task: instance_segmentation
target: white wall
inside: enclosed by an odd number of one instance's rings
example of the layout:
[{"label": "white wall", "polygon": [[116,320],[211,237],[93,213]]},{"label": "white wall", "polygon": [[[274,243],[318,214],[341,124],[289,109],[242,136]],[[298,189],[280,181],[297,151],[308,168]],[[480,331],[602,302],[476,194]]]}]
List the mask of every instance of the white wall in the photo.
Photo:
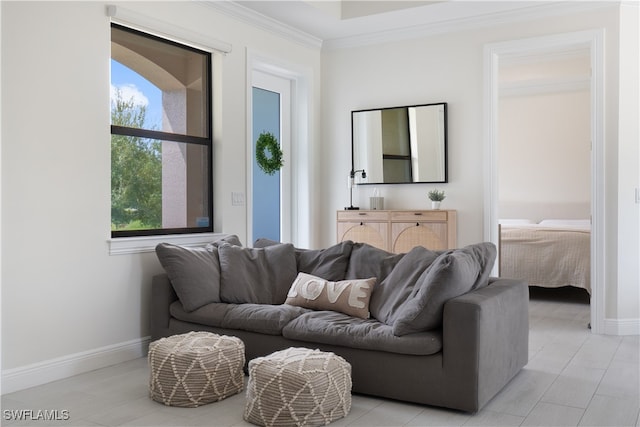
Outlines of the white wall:
[{"label": "white wall", "polygon": [[621,34],[620,47],[620,104],[618,170],[618,222],[620,226],[620,238],[618,242],[618,288],[615,301],[617,318],[638,318],[638,306],[640,299],[640,221],[640,201],[636,197],[636,192],[640,192],[640,123],[638,119],[640,115],[640,60],[638,56],[640,49],[640,7],[625,4],[621,6],[620,17]]},{"label": "white wall", "polygon": [[[3,379],[9,373],[15,376],[71,358],[87,358],[97,349],[107,353],[123,343],[140,343],[149,333],[150,280],[161,269],[154,253],[109,256],[107,242],[110,232],[110,134],[109,89],[110,21],[105,12],[106,2],[2,2],[2,266],[2,359]],[[232,52],[217,61],[215,68],[219,85],[214,101],[223,113],[216,125],[215,156],[215,230],[246,237],[246,206],[231,206],[231,191],[246,193],[246,120],[247,50],[287,64],[311,70],[310,99],[319,100],[319,49],[301,45],[232,19],[209,6],[191,2],[123,2],[121,6],[165,24],[232,44]],[[317,116],[304,117],[305,122],[318,123],[319,108],[310,106]],[[309,153],[313,154],[316,137],[312,132]]]},{"label": "white wall", "polygon": [[501,57],[498,74],[499,81],[498,142],[498,218],[522,218],[537,222],[546,218],[589,219],[591,214],[591,130],[590,55],[588,49],[564,48],[563,52],[534,52],[524,56],[521,51],[510,58]]},{"label": "white wall", "polygon": [[[553,93],[505,97],[500,99],[499,112],[499,174],[498,178],[499,196],[499,214],[501,218],[524,218],[537,222],[543,219],[558,218],[556,206],[567,206],[566,213],[568,219],[589,219],[591,186],[590,92],[582,90]],[[568,208],[574,206],[581,208],[575,209]]]},{"label": "white wall", "polygon": [[[322,52],[323,92],[322,112],[325,147],[323,154],[325,164],[333,163],[331,170],[325,170],[325,198],[322,224],[326,245],[335,242],[335,210],[343,208],[348,194],[344,181],[350,165],[348,153],[350,141],[349,111],[359,109],[448,101],[449,159],[449,183],[438,185],[386,185],[380,188],[385,198],[385,208],[402,209],[428,208],[426,192],[435,186],[447,192],[443,208],[458,209],[458,246],[483,240],[484,176],[488,171],[483,170],[483,48],[484,44],[556,34],[604,28],[605,32],[605,137],[606,233],[605,250],[606,318],[621,322],[629,321],[636,334],[640,329],[640,304],[637,297],[638,282],[618,281],[618,276],[629,274],[635,278],[638,272],[629,272],[630,266],[624,263],[619,272],[618,240],[630,238],[625,231],[627,227],[637,231],[637,217],[618,216],[619,158],[625,157],[624,182],[637,182],[637,148],[631,148],[634,130],[625,130],[625,141],[618,142],[619,115],[638,117],[638,104],[619,103],[619,89],[630,81],[637,85],[637,75],[626,71],[620,76],[619,59],[620,12],[618,5],[612,4],[605,8],[554,17],[541,18],[532,16],[531,20],[493,25],[488,27],[403,41]],[[366,207],[371,188],[362,185],[357,192],[359,206]],[[639,260],[638,239],[632,237],[632,243],[624,246],[629,257]],[[638,60],[637,42],[629,42],[624,51],[634,62]],[[627,6],[636,13],[634,22],[637,28],[637,6]]]}]

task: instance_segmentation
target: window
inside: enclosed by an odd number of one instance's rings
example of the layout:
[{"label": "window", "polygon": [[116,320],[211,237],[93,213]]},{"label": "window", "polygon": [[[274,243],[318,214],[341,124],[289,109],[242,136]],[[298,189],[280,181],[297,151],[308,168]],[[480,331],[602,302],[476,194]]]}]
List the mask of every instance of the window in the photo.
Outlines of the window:
[{"label": "window", "polygon": [[212,181],[211,54],[197,49],[127,28],[113,23],[111,30],[111,237],[124,237],[187,233],[211,232],[213,228]]}]

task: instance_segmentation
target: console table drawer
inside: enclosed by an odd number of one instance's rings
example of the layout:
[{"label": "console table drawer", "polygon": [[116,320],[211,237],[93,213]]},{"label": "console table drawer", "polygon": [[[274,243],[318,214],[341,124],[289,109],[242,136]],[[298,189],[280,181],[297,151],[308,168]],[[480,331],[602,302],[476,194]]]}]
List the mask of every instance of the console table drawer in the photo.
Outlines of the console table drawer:
[{"label": "console table drawer", "polygon": [[360,222],[363,221],[389,221],[389,211],[379,211],[361,210],[359,211],[338,211],[338,221]]},{"label": "console table drawer", "polygon": [[447,211],[430,210],[428,211],[391,211],[391,221],[397,222],[430,221],[442,221],[447,222]]}]

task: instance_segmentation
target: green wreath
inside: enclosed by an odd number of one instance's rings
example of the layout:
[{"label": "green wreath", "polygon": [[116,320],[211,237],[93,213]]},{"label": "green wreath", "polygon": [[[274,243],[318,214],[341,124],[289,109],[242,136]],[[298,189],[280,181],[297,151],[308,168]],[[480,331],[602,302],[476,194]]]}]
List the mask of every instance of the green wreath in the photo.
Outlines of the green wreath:
[{"label": "green wreath", "polygon": [[[283,167],[283,161],[282,157],[283,155],[278,142],[274,135],[269,132],[262,132],[256,142],[255,155],[258,166],[268,175],[272,175],[280,169]],[[270,156],[269,158],[265,153],[268,149]]]}]

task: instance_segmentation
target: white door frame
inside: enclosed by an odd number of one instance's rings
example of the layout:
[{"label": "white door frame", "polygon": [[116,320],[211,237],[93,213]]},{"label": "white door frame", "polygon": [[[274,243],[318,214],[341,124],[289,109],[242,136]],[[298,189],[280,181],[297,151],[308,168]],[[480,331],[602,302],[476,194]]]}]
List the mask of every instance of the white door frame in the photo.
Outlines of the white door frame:
[{"label": "white door frame", "polygon": [[[281,151],[283,151],[283,165],[280,171],[280,216],[279,220],[280,232],[279,240],[288,243],[291,239],[291,119],[291,81],[278,76],[255,69],[252,72],[252,89],[255,87],[280,94],[279,130]],[[253,172],[254,143],[252,135],[250,148],[251,168],[249,172],[251,180],[248,184],[251,189],[249,194],[253,196]],[[261,236],[253,236],[253,219],[251,214],[249,220],[248,229],[250,242]],[[251,213],[253,213],[253,197],[247,201]]]},{"label": "white door frame", "polygon": [[252,92],[254,71],[282,78],[290,82],[290,126],[288,152],[283,152],[284,172],[288,165],[288,187],[282,188],[281,199],[287,199],[286,211],[281,210],[281,235],[284,241],[293,243],[299,247],[311,247],[313,216],[310,196],[313,183],[314,169],[311,159],[311,134],[312,96],[311,91],[312,73],[309,69],[282,62],[278,59],[266,56],[247,49],[247,78],[246,82],[247,110],[246,146],[247,150],[247,179],[246,183],[247,203],[247,237],[253,240],[252,219],[252,171],[253,157],[249,154],[253,152],[252,129]]},{"label": "white door frame", "polygon": [[498,125],[499,67],[500,59],[529,52],[555,51],[580,47],[586,47],[590,50],[591,70],[590,95],[591,99],[591,213],[592,217],[591,234],[591,332],[598,334],[605,332],[605,291],[604,287],[605,255],[605,232],[604,221],[605,217],[604,204],[605,200],[604,121],[604,29],[597,29],[488,44],[484,49],[484,111],[485,179],[484,234],[485,240],[498,244],[499,237],[498,222]]}]

